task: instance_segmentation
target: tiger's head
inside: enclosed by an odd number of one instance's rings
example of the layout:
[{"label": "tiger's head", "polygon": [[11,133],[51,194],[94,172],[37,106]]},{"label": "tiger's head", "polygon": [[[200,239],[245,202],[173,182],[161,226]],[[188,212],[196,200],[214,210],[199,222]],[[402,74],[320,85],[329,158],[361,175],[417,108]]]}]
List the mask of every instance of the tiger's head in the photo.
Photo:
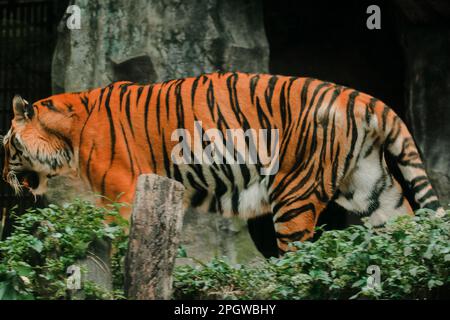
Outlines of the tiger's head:
[{"label": "tiger's head", "polygon": [[21,194],[25,187],[35,196],[44,194],[47,189],[48,179],[61,174],[74,173],[74,152],[70,136],[71,119],[70,106],[58,100],[57,95],[49,99],[40,100],[32,105],[17,94],[13,99],[14,116],[10,130],[3,138],[4,155],[3,179],[10,184],[17,194]]}]

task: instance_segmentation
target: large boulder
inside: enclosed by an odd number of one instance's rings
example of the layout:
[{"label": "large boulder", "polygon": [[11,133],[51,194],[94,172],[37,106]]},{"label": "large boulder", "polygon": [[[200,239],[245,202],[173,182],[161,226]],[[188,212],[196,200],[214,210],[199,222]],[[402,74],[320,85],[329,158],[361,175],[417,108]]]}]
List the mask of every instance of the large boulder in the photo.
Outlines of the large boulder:
[{"label": "large boulder", "polygon": [[235,70],[250,72],[268,72],[269,49],[263,26],[262,8],[259,1],[230,1],[204,0],[187,2],[178,0],[138,0],[134,1],[116,0],[93,1],[77,0],[73,2],[81,8],[81,29],[68,30],[64,19],[60,25],[58,40],[53,62],[52,79],[54,92],[74,91],[103,86],[117,80],[128,80],[142,83],[166,80],[220,70],[228,71]]}]

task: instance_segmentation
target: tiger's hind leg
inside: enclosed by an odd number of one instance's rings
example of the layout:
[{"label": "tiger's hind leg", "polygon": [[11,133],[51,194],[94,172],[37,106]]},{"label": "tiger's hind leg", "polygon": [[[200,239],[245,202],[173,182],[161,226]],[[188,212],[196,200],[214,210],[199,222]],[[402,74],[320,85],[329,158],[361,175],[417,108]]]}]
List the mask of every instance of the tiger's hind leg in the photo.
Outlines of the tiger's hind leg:
[{"label": "tiger's hind leg", "polygon": [[412,214],[413,210],[404,196],[401,186],[394,178],[389,171],[382,153],[379,151],[373,151],[369,154],[360,156],[360,159],[355,167],[338,187],[339,191],[334,201],[349,211],[365,217],[369,217],[369,222],[375,226],[382,226],[391,217],[402,214]]},{"label": "tiger's hind leg", "polygon": [[312,238],[314,234],[314,230],[320,213],[325,209],[327,203],[318,199],[316,193],[312,192],[309,196],[304,197],[287,193],[285,197],[278,198],[273,208],[274,213],[273,217],[276,236],[279,253],[282,254],[288,251],[296,250],[290,244],[297,241],[304,241]]},{"label": "tiger's hind leg", "polygon": [[250,236],[259,252],[266,258],[277,257],[279,253],[276,238],[276,234],[275,232],[272,213],[268,213],[254,218],[248,219],[247,222],[248,229]]}]

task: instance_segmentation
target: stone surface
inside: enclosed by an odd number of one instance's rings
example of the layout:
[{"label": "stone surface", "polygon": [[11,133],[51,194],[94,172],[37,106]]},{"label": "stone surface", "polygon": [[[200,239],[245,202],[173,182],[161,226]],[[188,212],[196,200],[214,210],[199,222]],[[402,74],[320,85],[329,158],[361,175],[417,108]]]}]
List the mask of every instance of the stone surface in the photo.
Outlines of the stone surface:
[{"label": "stone surface", "polygon": [[[269,48],[264,29],[262,11],[262,3],[256,0],[248,1],[233,0],[229,1],[211,0],[188,1],[172,0],[105,0],[99,1],[76,0],[73,2],[81,8],[81,30],[69,30],[63,18],[59,27],[58,40],[54,55],[52,69],[52,85],[54,93],[76,91],[103,86],[117,80],[127,80],[142,83],[166,80],[220,70],[227,71],[268,72]],[[242,221],[228,220],[217,215],[208,214],[204,215],[189,211],[186,216],[182,242],[189,256],[207,260],[214,256],[228,255],[232,262],[245,261],[259,255],[250,239],[245,225]],[[49,198],[54,202],[63,202],[83,194],[83,185],[64,179],[52,182]]]},{"label": "stone surface", "polygon": [[405,94],[407,102],[406,121],[412,132],[418,145],[422,152],[427,171],[442,203],[447,209],[450,205],[450,128],[448,121],[450,90],[450,2],[446,0],[396,0],[395,2],[404,15],[404,19],[399,20],[399,31],[406,61],[406,73]]},{"label": "stone surface", "polygon": [[250,72],[268,72],[269,48],[264,31],[261,4],[257,1],[231,1],[205,0],[190,2],[175,0],[139,0],[135,1],[115,0],[93,1],[77,0],[73,2],[81,8],[81,30],[68,30],[64,19],[60,25],[57,45],[53,61],[52,79],[54,92],[75,91],[106,85],[115,80],[127,80],[139,82],[164,81],[169,79],[196,75],[217,70],[236,70]]},{"label": "stone surface", "polygon": [[111,245],[109,241],[105,239],[97,239],[90,245],[85,258],[79,259],[71,266],[66,270],[74,273],[75,267],[81,274],[80,288],[73,287],[68,290],[71,299],[78,300],[85,300],[85,294],[82,289],[87,281],[94,283],[99,287],[108,292],[113,290],[112,282],[111,263],[110,255]]},{"label": "stone surface", "polygon": [[180,183],[171,179],[152,174],[139,175],[134,199],[128,248],[125,266],[125,292],[128,299],[146,300],[153,299],[170,299],[172,291],[172,274],[177,254],[184,213],[183,202],[184,186]]},{"label": "stone surface", "polygon": [[403,31],[403,45],[405,50],[407,69],[406,81],[407,97],[407,105],[406,120],[423,154],[428,173],[443,205],[448,207],[450,202],[450,127],[448,123],[450,108],[450,29],[434,28],[415,28],[411,27]]},{"label": "stone surface", "polygon": [[226,256],[229,261],[243,263],[247,263],[252,261],[256,258],[262,257],[255,247],[248,232],[246,222],[238,218],[222,218],[216,214],[205,214],[196,212],[195,210],[189,209],[185,213],[181,245],[186,251],[188,258],[177,258],[177,264],[194,264],[196,259],[206,263],[212,258]]}]

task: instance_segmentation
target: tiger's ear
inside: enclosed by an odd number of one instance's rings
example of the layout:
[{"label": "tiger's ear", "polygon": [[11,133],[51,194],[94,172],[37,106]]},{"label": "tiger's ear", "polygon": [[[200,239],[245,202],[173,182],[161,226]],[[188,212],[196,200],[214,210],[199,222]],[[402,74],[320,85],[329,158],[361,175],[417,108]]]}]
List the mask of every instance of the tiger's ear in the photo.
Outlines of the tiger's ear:
[{"label": "tiger's ear", "polygon": [[32,106],[24,99],[19,95],[15,95],[13,99],[13,104],[14,118],[19,121],[31,120],[34,114],[34,111]]}]

